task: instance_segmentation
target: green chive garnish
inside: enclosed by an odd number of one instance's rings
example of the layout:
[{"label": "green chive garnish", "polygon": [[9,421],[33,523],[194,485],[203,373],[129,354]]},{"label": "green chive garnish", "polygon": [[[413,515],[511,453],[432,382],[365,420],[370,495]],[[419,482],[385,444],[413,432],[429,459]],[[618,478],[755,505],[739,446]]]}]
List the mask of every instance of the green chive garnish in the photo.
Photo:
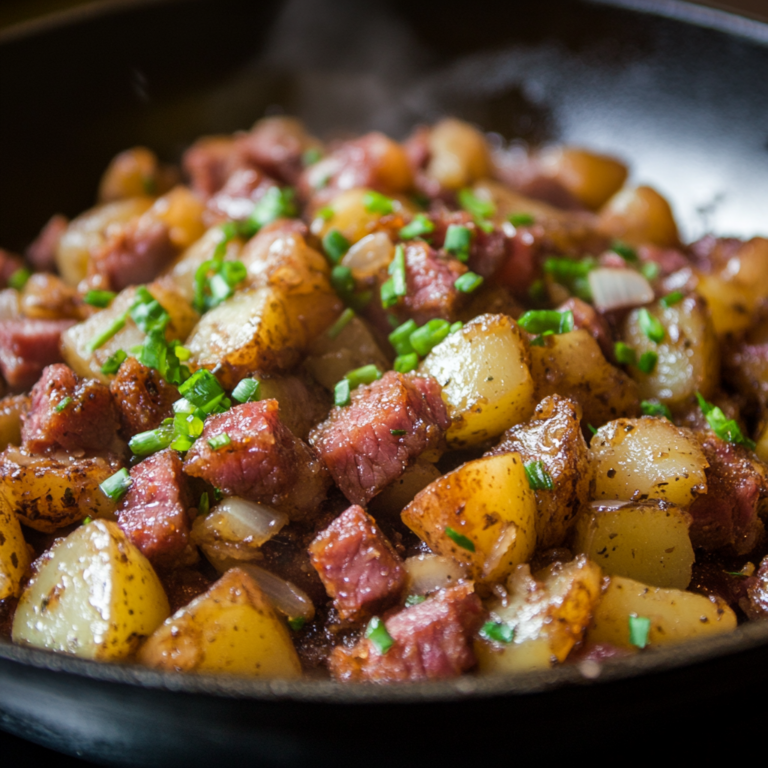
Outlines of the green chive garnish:
[{"label": "green chive garnish", "polygon": [[259,400],[260,390],[260,383],[257,379],[251,378],[246,378],[241,380],[232,392],[232,398],[241,403],[254,402]]},{"label": "green chive garnish", "polygon": [[624,342],[616,342],[614,346],[614,353],[617,360],[620,364],[627,365],[637,365],[637,358],[635,350]]},{"label": "green chive garnish", "polygon": [[469,228],[462,225],[452,224],[447,229],[443,247],[445,251],[454,255],[459,261],[466,262],[469,256],[471,241],[471,232]]},{"label": "green chive garnish", "polygon": [[470,271],[463,274],[455,281],[454,285],[457,290],[464,293],[470,293],[477,289],[484,281],[483,277]]},{"label": "green chive garnish", "polygon": [[633,645],[642,649],[646,647],[648,643],[648,637],[651,626],[650,618],[633,615],[628,616],[629,632],[629,642]]},{"label": "green chive garnish", "polygon": [[514,638],[514,630],[510,625],[505,622],[497,621],[489,621],[482,626],[479,633],[482,638],[504,644],[508,644],[512,642]]},{"label": "green chive garnish", "polygon": [[454,543],[470,552],[475,552],[475,544],[469,539],[451,527],[445,527],[445,533]]},{"label": "green chive garnish", "polygon": [[638,312],[638,321],[640,329],[646,336],[650,340],[658,344],[664,339],[665,332],[664,327],[660,321],[656,317],[652,316],[645,307]]},{"label": "green chive garnish", "polygon": [[325,221],[329,221],[334,215],[334,211],[332,207],[328,206],[324,206],[316,211],[316,216],[320,218]]},{"label": "green chive garnish", "polygon": [[302,157],[302,163],[304,167],[313,165],[319,161],[322,157],[322,152],[319,148],[315,147],[311,147],[303,152]]},{"label": "green chive garnish", "polygon": [[650,375],[655,369],[658,362],[658,354],[654,351],[647,351],[642,354],[638,360],[637,367],[643,372]]},{"label": "green chive garnish", "polygon": [[641,274],[650,282],[654,281],[660,274],[660,269],[659,265],[651,261],[649,261],[642,264],[640,268]]},{"label": "green chive garnish", "polygon": [[535,219],[531,214],[523,212],[513,213],[508,216],[508,220],[513,226],[518,227],[528,226],[535,223]]},{"label": "green chive garnish", "polygon": [[338,263],[350,248],[350,243],[344,235],[336,229],[332,229],[323,237],[322,242],[323,249],[330,260],[334,263]]},{"label": "green chive garnish", "polygon": [[293,218],[297,216],[298,210],[295,201],[295,191],[289,187],[284,188],[272,187],[259,199],[249,217],[241,226],[242,234],[248,237],[254,235],[262,228],[268,224],[280,218]]},{"label": "green chive garnish", "polygon": [[662,403],[654,401],[645,400],[641,402],[641,410],[643,415],[652,416],[663,417],[672,422],[672,415],[668,407]]},{"label": "green chive garnish", "polygon": [[393,436],[403,436],[408,433],[407,432],[406,430],[402,429],[391,429],[390,431]]},{"label": "green chive garnish", "polygon": [[128,310],[114,319],[110,325],[103,331],[91,340],[87,348],[89,352],[94,352],[102,346],[121,330],[124,328],[127,320]]},{"label": "green chive garnish", "polygon": [[393,332],[389,334],[388,339],[399,356],[408,355],[414,351],[410,339],[411,334],[419,328],[413,319],[410,319],[397,327]]},{"label": "green chive garnish", "polygon": [[416,352],[405,354],[406,355],[401,355],[395,358],[393,365],[393,369],[397,372],[403,374],[413,371],[419,366],[419,358]]},{"label": "green chive garnish", "polygon": [[300,631],[304,627],[306,623],[306,619],[303,617],[296,617],[288,619],[288,624],[290,628],[294,631]]},{"label": "green chive garnish", "polygon": [[718,438],[730,443],[742,445],[754,451],[756,446],[755,442],[745,436],[742,432],[738,424],[735,420],[727,418],[721,409],[713,404],[707,402],[698,391],[696,394],[699,405],[710,427]]},{"label": "green chive garnish", "polygon": [[423,213],[419,213],[414,216],[411,222],[400,229],[399,234],[400,238],[404,240],[408,240],[424,236],[430,234],[434,231],[435,227],[434,223]]},{"label": "green chive garnish", "polygon": [[21,267],[12,273],[8,279],[8,286],[17,290],[21,291],[28,281],[32,274],[31,270],[25,267]]},{"label": "green chive garnish", "polygon": [[335,385],[334,392],[334,405],[340,407],[350,404],[351,400],[351,387],[348,379],[344,378]]},{"label": "green chive garnish", "polygon": [[679,291],[675,291],[660,299],[660,303],[663,307],[668,308],[680,302],[684,298],[684,294]]},{"label": "green chive garnish", "polygon": [[370,364],[348,372],[344,377],[349,382],[352,389],[354,389],[361,385],[369,384],[381,378],[382,374],[375,364]]},{"label": "green chive garnish", "polygon": [[553,310],[530,310],[523,314],[518,321],[518,324],[528,332],[534,334],[541,334],[549,332],[556,334],[562,334],[573,330],[574,326],[574,320],[572,311],[560,312]]},{"label": "green chive garnish", "polygon": [[365,631],[365,637],[369,639],[376,648],[378,652],[382,655],[386,654],[394,644],[394,640],[387,630],[383,621],[377,617],[373,617],[369,622]]},{"label": "green chive garnish", "polygon": [[61,412],[67,408],[73,401],[71,397],[67,396],[60,401],[55,407],[55,412]]},{"label": "green chive garnish", "polygon": [[344,311],[329,329],[328,328],[327,335],[332,339],[337,338],[343,330],[351,321],[355,317],[355,312],[350,308],[346,308]]},{"label": "green chive garnish", "polygon": [[206,516],[210,511],[210,503],[209,496],[207,492],[203,492],[198,503],[198,514],[201,516]]},{"label": "green chive garnish", "polygon": [[231,444],[231,440],[228,434],[225,432],[206,440],[208,444],[212,450],[216,451],[223,447]]},{"label": "green chive garnish", "polygon": [[549,491],[553,490],[554,486],[552,478],[542,461],[538,460],[524,465],[524,470],[530,486],[531,490],[545,490]]},{"label": "green chive garnish", "polygon": [[129,475],[127,469],[123,468],[102,482],[99,487],[105,495],[114,501],[119,500],[127,491],[132,484],[132,480]]},{"label": "green chive garnish", "polygon": [[101,290],[89,290],[84,297],[84,303],[100,308],[105,308],[109,306],[117,294],[111,291]]},{"label": "green chive garnish", "polygon": [[639,260],[636,250],[622,241],[616,240],[610,246],[611,250],[622,258],[628,263],[637,264]]},{"label": "green chive garnish", "polygon": [[215,399],[224,395],[224,391],[215,376],[209,371],[205,369],[200,369],[179,387],[179,393],[190,402],[199,408],[206,409]]},{"label": "green chive garnish", "polygon": [[106,375],[110,375],[116,373],[122,364],[128,357],[127,353],[123,349],[118,349],[114,354],[109,357],[101,367],[101,372]]},{"label": "green chive garnish", "polygon": [[422,595],[411,594],[413,595],[408,595],[405,601],[405,606],[410,607],[421,604],[426,601],[426,597]]},{"label": "green chive garnish", "polygon": [[363,204],[367,212],[372,213],[378,213],[384,215],[394,212],[394,201],[390,198],[376,191],[369,190],[364,193],[363,198]]},{"label": "green chive garnish", "polygon": [[129,442],[129,447],[134,455],[143,456],[147,456],[169,447],[174,440],[174,427],[172,419],[167,419],[169,423],[155,429],[137,434],[132,437]]},{"label": "green chive garnish", "polygon": [[487,219],[494,215],[496,211],[496,205],[491,201],[483,200],[476,196],[472,190],[468,188],[463,188],[458,193],[457,198],[460,206],[474,217],[478,219]]},{"label": "green chive garnish", "polygon": [[410,335],[410,342],[415,352],[422,357],[425,357],[429,352],[449,335],[451,326],[447,321],[440,319],[434,319],[429,321],[423,326],[419,328]]},{"label": "green chive garnish", "polygon": [[398,245],[395,250],[395,255],[388,268],[388,272],[391,276],[381,287],[381,295],[382,305],[387,308],[396,304],[399,298],[407,295],[407,287],[405,261],[405,252],[402,245]]}]

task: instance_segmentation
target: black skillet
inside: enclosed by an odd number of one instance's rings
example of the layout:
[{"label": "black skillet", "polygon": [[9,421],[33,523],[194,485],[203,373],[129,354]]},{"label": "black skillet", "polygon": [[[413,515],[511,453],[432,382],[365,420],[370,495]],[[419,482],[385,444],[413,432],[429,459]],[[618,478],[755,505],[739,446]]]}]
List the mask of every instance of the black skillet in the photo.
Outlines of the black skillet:
[{"label": "black skillet", "polygon": [[[415,123],[454,113],[508,137],[537,143],[560,139],[607,149],[631,160],[637,180],[654,183],[672,198],[689,239],[711,228],[744,236],[768,232],[768,26],[673,0],[436,2],[271,2],[179,0],[166,2],[110,2],[0,34],[0,245],[20,249],[54,210],[73,215],[90,205],[100,172],[118,149],[144,143],[171,160],[198,134],[245,128],[263,113],[280,109],[303,118],[323,136],[379,128],[400,137]],[[46,746],[101,762],[125,765],[206,766],[233,760],[262,765],[383,766],[445,761],[492,764],[593,753],[593,759],[621,760],[673,742],[703,743],[714,735],[748,738],[768,721],[768,622],[744,626],[732,635],[609,663],[599,672],[575,665],[509,678],[465,678],[432,685],[340,687],[324,680],[289,683],[159,674],[129,665],[99,664],[0,643],[0,727]]]}]

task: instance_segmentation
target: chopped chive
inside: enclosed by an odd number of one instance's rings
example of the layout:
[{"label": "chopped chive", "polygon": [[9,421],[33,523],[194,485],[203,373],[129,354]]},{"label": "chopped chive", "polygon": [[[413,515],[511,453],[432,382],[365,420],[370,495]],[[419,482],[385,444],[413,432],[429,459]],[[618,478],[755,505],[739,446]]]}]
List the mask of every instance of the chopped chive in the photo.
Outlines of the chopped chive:
[{"label": "chopped chive", "polygon": [[489,234],[494,231],[494,227],[493,223],[487,220],[479,218],[475,218],[475,223],[481,230],[487,234]]},{"label": "chopped chive", "polygon": [[24,287],[33,273],[27,267],[21,267],[13,272],[7,280],[8,286],[19,291],[23,290]]},{"label": "chopped chive", "polygon": [[255,402],[259,400],[260,392],[260,383],[257,379],[251,378],[244,378],[236,386],[232,393],[232,398],[240,403]]},{"label": "chopped chive", "polygon": [[396,357],[393,364],[393,368],[396,372],[404,374],[415,370],[419,364],[419,358],[416,352],[407,354]]},{"label": "chopped chive", "polygon": [[664,339],[665,332],[664,327],[660,321],[656,317],[652,316],[646,308],[642,308],[638,314],[638,321],[640,329],[646,336],[650,340],[658,344]]},{"label": "chopped chive", "polygon": [[330,206],[324,206],[316,211],[316,216],[320,218],[324,221],[329,221],[334,215],[334,209]]},{"label": "chopped chive", "polygon": [[458,193],[457,198],[460,206],[474,217],[481,219],[486,219],[494,215],[496,211],[496,205],[491,201],[483,200],[476,196],[474,192],[468,188],[463,188]]},{"label": "chopped chive", "polygon": [[528,290],[528,294],[532,301],[540,304],[545,302],[547,300],[548,296],[545,282],[541,279],[536,279],[531,285]]},{"label": "chopped chive", "polygon": [[118,500],[122,497],[132,484],[132,481],[126,468],[122,468],[114,474],[101,483],[99,487],[105,495],[114,501]]},{"label": "chopped chive", "polygon": [[327,331],[327,335],[332,339],[337,338],[344,329],[352,320],[355,316],[354,310],[350,308],[346,308],[335,322]]},{"label": "chopped chive", "polygon": [[370,364],[353,370],[346,374],[345,378],[349,383],[352,389],[356,388],[361,385],[369,384],[381,378],[382,374],[378,367],[374,364]]},{"label": "chopped chive", "polygon": [[370,639],[373,644],[379,653],[383,655],[387,653],[394,644],[393,639],[387,630],[383,621],[378,617],[373,617],[369,622],[364,633],[366,638]]},{"label": "chopped chive", "polygon": [[471,241],[471,232],[469,228],[462,225],[452,224],[447,228],[443,247],[444,250],[454,255],[459,261],[466,262],[469,256]]},{"label": "chopped chive", "polygon": [[289,618],[287,623],[293,631],[300,631],[304,627],[306,623],[306,618],[302,617]]},{"label": "chopped chive", "polygon": [[335,385],[334,392],[334,405],[340,407],[348,405],[351,401],[351,386],[348,379],[344,378]]},{"label": "chopped chive", "polygon": [[411,334],[410,338],[410,342],[415,352],[422,357],[425,357],[429,352],[449,335],[451,326],[447,321],[440,319],[434,319],[429,321]]},{"label": "chopped chive", "polygon": [[87,348],[89,352],[94,352],[102,346],[121,330],[124,328],[127,320],[128,312],[127,310],[113,320],[111,324],[103,331],[92,339],[89,343]]},{"label": "chopped chive", "polygon": [[389,334],[388,339],[399,356],[408,355],[414,351],[410,339],[411,334],[419,328],[413,319],[410,319],[399,326]]},{"label": "chopped chive", "polygon": [[459,546],[470,552],[475,552],[475,544],[469,539],[451,527],[446,527],[444,530],[446,535]]},{"label": "chopped chive", "polygon": [[413,595],[408,595],[405,601],[405,606],[410,607],[421,604],[426,601],[426,597],[422,595],[411,594]]},{"label": "chopped chive", "polygon": [[55,407],[55,412],[61,412],[69,406],[73,401],[71,397],[67,396],[60,401]]},{"label": "chopped chive", "polygon": [[528,226],[535,223],[535,218],[531,214],[523,212],[513,213],[508,215],[508,220],[513,226],[518,227]]},{"label": "chopped chive", "polygon": [[542,461],[538,460],[524,465],[524,470],[530,486],[531,490],[545,490],[550,491],[554,489],[554,485],[553,480]]},{"label": "chopped chive", "polygon": [[338,263],[349,249],[351,244],[345,236],[336,229],[332,229],[322,238],[322,245],[325,252],[329,259],[334,263]]},{"label": "chopped chive", "polygon": [[396,304],[399,298],[407,295],[407,286],[405,260],[405,252],[402,245],[397,245],[395,251],[395,255],[388,268],[388,272],[391,276],[381,287],[381,295],[382,305],[387,308]]},{"label": "chopped chive", "polygon": [[561,312],[554,310],[529,310],[519,318],[518,324],[528,332],[534,334],[542,334],[548,332],[559,334],[568,332],[573,330],[574,324],[573,314],[570,310],[565,312]]},{"label": "chopped chive", "polygon": [[651,261],[649,261],[642,264],[640,268],[641,274],[650,282],[654,281],[660,274],[660,269],[659,265]]},{"label": "chopped chive", "polygon": [[166,341],[164,332],[159,329],[153,329],[147,336],[138,353],[137,358],[140,363],[148,367],[162,372],[166,367],[168,347]]},{"label": "chopped chive", "polygon": [[508,644],[512,642],[514,638],[514,629],[508,623],[499,621],[489,621],[484,624],[480,630],[479,634],[485,639],[501,643]]},{"label": "chopped chive", "polygon": [[393,436],[403,436],[408,433],[407,432],[406,430],[402,429],[391,429],[390,431]]},{"label": "chopped chive", "polygon": [[408,240],[430,234],[434,231],[435,227],[434,223],[423,213],[417,213],[409,223],[400,229],[399,233],[399,237],[404,240]]},{"label": "chopped chive", "polygon": [[82,525],[87,525],[93,522],[93,518],[89,516],[87,516],[81,521]]},{"label": "chopped chive", "polygon": [[129,442],[129,447],[133,454],[140,456],[147,456],[169,447],[174,440],[175,435],[173,425],[173,420],[167,420],[171,422],[169,425],[164,425],[153,430],[147,431],[134,435]]},{"label": "chopped chive", "polygon": [[206,516],[210,511],[210,503],[209,496],[207,492],[203,492],[198,503],[198,514],[201,516]]},{"label": "chopped chive", "polygon": [[145,333],[149,333],[154,330],[164,330],[170,321],[170,316],[162,306],[143,285],[136,289],[136,299],[128,311],[135,324]]},{"label": "chopped chive", "polygon": [[363,198],[363,204],[366,211],[370,213],[378,213],[384,215],[394,212],[394,200],[376,191],[369,190],[364,193]]},{"label": "chopped chive", "polygon": [[105,308],[109,306],[117,294],[111,291],[103,290],[89,290],[84,297],[84,301],[86,304],[100,308]]},{"label": "chopped chive", "polygon": [[351,269],[347,266],[337,265],[331,269],[331,283],[335,291],[342,298],[350,297],[354,292],[355,284]]},{"label": "chopped chive", "polygon": [[546,273],[552,276],[555,281],[561,283],[567,283],[576,279],[585,277],[596,267],[596,262],[592,257],[588,257],[578,260],[565,257],[548,257],[544,262],[543,268]]},{"label": "chopped chive", "polygon": [[643,415],[652,416],[663,417],[672,422],[672,415],[669,409],[665,404],[658,402],[646,400],[641,401],[641,410]]},{"label": "chopped chive", "polygon": [[455,281],[454,285],[457,290],[463,293],[470,293],[477,289],[484,281],[483,277],[470,271],[463,274]]},{"label": "chopped chive", "polygon": [[224,391],[215,376],[209,371],[205,369],[201,369],[192,375],[189,379],[179,386],[179,394],[198,407],[204,409],[208,406],[217,398],[224,395]]},{"label": "chopped chive", "polygon": [[633,645],[642,649],[646,647],[648,643],[648,638],[651,626],[651,620],[647,617],[643,617],[635,615],[628,616],[629,630],[629,642]]},{"label": "chopped chive", "polygon": [[110,356],[101,367],[101,372],[106,375],[110,375],[116,373],[122,364],[128,357],[127,353],[123,349],[118,349],[115,353]]},{"label": "chopped chive", "polygon": [[617,254],[628,263],[637,264],[639,260],[636,250],[622,241],[616,240],[611,243],[610,249]]},{"label": "chopped chive", "polygon": [[727,418],[721,409],[713,404],[707,402],[698,391],[696,394],[700,408],[710,427],[718,438],[727,442],[742,445],[754,451],[756,446],[755,442],[745,436],[742,432],[738,424],[735,420]]},{"label": "chopped chive", "polygon": [[316,147],[310,147],[302,153],[302,165],[305,167],[313,165],[319,161],[322,157],[322,151]]},{"label": "chopped chive", "polygon": [[616,359],[620,364],[627,365],[637,365],[637,358],[635,350],[624,342],[616,342],[614,346],[614,352]]},{"label": "chopped chive", "polygon": [[463,322],[461,321],[457,321],[450,325],[449,330],[449,335],[454,333],[462,329],[463,327]]},{"label": "chopped chive", "polygon": [[660,299],[660,303],[663,307],[668,308],[680,302],[684,298],[684,294],[680,291],[675,291]]},{"label": "chopped chive", "polygon": [[215,451],[219,450],[221,448],[231,444],[231,440],[228,434],[225,432],[206,440],[211,449]]},{"label": "chopped chive", "polygon": [[599,431],[591,424],[587,424],[587,426],[591,434],[594,436]]},{"label": "chopped chive", "polygon": [[658,362],[658,354],[654,351],[647,351],[642,354],[638,360],[637,367],[643,372],[650,375],[655,369]]},{"label": "chopped chive", "polygon": [[750,575],[741,571],[722,571],[726,574],[733,577],[742,578],[746,578]]},{"label": "chopped chive", "polygon": [[265,226],[280,218],[295,218],[298,212],[295,200],[295,191],[291,188],[270,187],[266,192],[257,202],[248,218],[242,226],[243,234],[247,236],[252,236]]},{"label": "chopped chive", "polygon": [[177,344],[171,347],[175,355],[179,361],[187,361],[191,357],[191,353],[189,349],[180,345],[181,344]]}]

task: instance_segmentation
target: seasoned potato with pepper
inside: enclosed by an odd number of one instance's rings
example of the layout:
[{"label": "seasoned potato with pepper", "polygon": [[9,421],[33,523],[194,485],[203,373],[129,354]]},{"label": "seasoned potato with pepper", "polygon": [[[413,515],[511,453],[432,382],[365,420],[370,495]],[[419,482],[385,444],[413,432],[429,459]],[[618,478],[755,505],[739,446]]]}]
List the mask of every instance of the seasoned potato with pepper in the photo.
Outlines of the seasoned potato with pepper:
[{"label": "seasoned potato with pepper", "polygon": [[447,118],[437,123],[429,132],[427,139],[430,157],[425,173],[446,189],[456,190],[465,187],[482,178],[490,175],[490,155],[487,140],[484,134],[468,123],[452,118]]},{"label": "seasoned potato with pepper", "polygon": [[530,346],[531,372],[535,382],[537,396],[541,398],[557,394],[572,399],[581,406],[584,422],[596,426],[622,415],[634,415],[640,410],[636,385],[627,375],[610,364],[605,358],[596,340],[584,328],[567,333],[543,337],[541,346]]},{"label": "seasoned potato with pepper", "polygon": [[677,225],[671,208],[667,200],[651,187],[641,186],[634,188],[625,188],[612,197],[601,210],[599,216],[599,225],[601,230],[611,237],[620,239],[634,245],[648,243],[663,247],[674,247],[680,243]]},{"label": "seasoned potato with pepper", "polygon": [[584,554],[599,565],[607,574],[628,577],[656,587],[686,589],[691,579],[692,567],[695,557],[689,534],[691,519],[687,512],[667,502],[657,500],[626,504],[619,507],[594,505],[592,509],[584,512],[577,522],[573,550]]},{"label": "seasoned potato with pepper", "polygon": [[0,600],[19,595],[21,582],[30,565],[30,554],[29,549],[24,539],[19,521],[11,505],[2,493],[0,493]]},{"label": "seasoned potato with pepper", "polygon": [[450,556],[467,567],[473,579],[490,582],[502,580],[515,566],[530,559],[536,546],[535,501],[519,453],[505,453],[500,455],[471,461],[437,479],[420,492],[402,512],[402,521],[438,554]]},{"label": "seasoned potato with pepper", "polygon": [[568,563],[558,563],[539,573],[533,578],[527,565],[520,565],[510,576],[507,583],[508,598],[504,602],[498,599],[490,604],[490,621],[481,632],[481,639],[475,641],[475,649],[481,674],[505,673],[547,668],[556,662],[564,661],[576,643],[580,641],[599,601],[602,587],[602,575],[599,567],[582,556]]},{"label": "seasoned potato with pepper", "polygon": [[590,442],[595,482],[594,495],[596,499],[640,500],[647,498],[663,499],[683,507],[689,506],[695,498],[707,490],[706,471],[708,463],[697,440],[688,430],[677,427],[666,419],[654,417],[643,417],[639,419],[619,419],[601,427]]},{"label": "seasoned potato with pepper", "polygon": [[635,646],[630,637],[630,617],[639,617],[651,620],[646,644],[651,647],[680,643],[700,637],[731,631],[736,627],[736,616],[723,600],[674,589],[667,589],[652,587],[628,578],[613,576],[595,612],[592,623],[585,638],[588,644],[607,644],[632,650]]},{"label": "seasoned potato with pepper", "polygon": [[535,409],[534,384],[529,367],[529,357],[527,347],[517,323],[506,315],[481,315],[434,347],[421,364],[419,372],[433,376],[443,387],[443,396],[452,420],[446,438],[452,448],[475,445],[500,434],[506,429],[527,419]]},{"label": "seasoned potato with pepper", "polygon": [[290,679],[301,676],[301,666],[287,629],[255,581],[243,570],[232,568],[204,593],[171,617],[149,638],[139,653],[139,662],[163,670],[227,673],[257,677]]},{"label": "seasoned potato with pepper", "polygon": [[149,563],[115,523],[98,520],[79,528],[55,545],[40,564],[36,574],[22,595],[14,618],[12,636],[14,642],[68,653],[82,657],[106,661],[123,659],[132,655],[145,637],[149,636],[170,613],[169,604],[160,581]]},{"label": "seasoned potato with pepper", "polygon": [[645,308],[632,310],[627,317],[623,329],[623,340],[633,348],[638,359],[645,353],[656,355],[658,360],[648,374],[635,365],[628,370],[636,381],[641,399],[658,399],[672,407],[690,400],[698,390],[707,399],[718,388],[720,372],[720,354],[715,330],[705,302],[700,297],[690,296],[668,307],[658,302]]}]

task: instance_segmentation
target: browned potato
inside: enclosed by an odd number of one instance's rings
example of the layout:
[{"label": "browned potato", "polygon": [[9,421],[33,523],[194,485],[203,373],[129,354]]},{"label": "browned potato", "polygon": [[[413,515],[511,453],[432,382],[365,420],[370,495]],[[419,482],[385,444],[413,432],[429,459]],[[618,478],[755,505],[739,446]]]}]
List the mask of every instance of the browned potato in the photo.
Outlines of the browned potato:
[{"label": "browned potato", "polygon": [[100,490],[99,485],[119,469],[119,464],[98,457],[75,459],[32,456],[12,447],[0,454],[0,491],[23,524],[40,531],[50,533],[88,517],[112,517],[115,509],[115,503]]},{"label": "browned potato", "polygon": [[642,500],[648,498],[662,499],[683,507],[689,506],[698,495],[707,492],[706,471],[708,463],[700,446],[693,434],[686,429],[678,428],[666,419],[654,417],[643,417],[639,419],[619,419],[601,427],[593,437],[590,445],[595,479],[594,496],[598,499]]},{"label": "browned potato", "polygon": [[445,188],[455,190],[465,187],[490,174],[490,158],[488,146],[485,136],[478,130],[465,122],[450,117],[439,122],[429,131],[428,140],[430,159],[425,173]]},{"label": "browned potato", "polygon": [[232,568],[205,592],[168,619],[147,641],[139,652],[139,661],[147,666],[170,671],[223,673],[268,678],[298,678],[301,674],[301,666],[288,631],[255,581],[243,570]]},{"label": "browned potato", "polygon": [[[652,352],[658,354],[658,360],[651,373],[645,373],[634,365],[628,369],[638,385],[641,399],[658,399],[673,407],[691,399],[698,390],[708,399],[718,387],[720,375],[720,352],[714,326],[705,302],[700,297],[690,296],[668,308],[656,302],[642,309],[636,309],[629,313],[623,326],[623,339],[634,350],[639,360],[643,353]],[[645,310],[660,323],[664,330],[664,338],[658,343],[650,339],[641,325],[640,318]]]},{"label": "browned potato", "polygon": [[635,415],[639,410],[639,401],[636,384],[629,377],[606,360],[596,340],[584,328],[568,333],[544,337],[544,346],[531,346],[531,370],[536,386],[537,396],[541,398],[557,394],[570,398],[580,405],[583,413],[583,421],[594,426],[600,425],[621,415]]},{"label": "browned potato", "polygon": [[540,461],[552,480],[553,489],[534,490],[537,505],[536,522],[537,543],[540,548],[550,548],[562,544],[572,525],[580,505],[588,500],[592,471],[588,449],[583,437],[580,424],[581,410],[577,403],[555,395],[545,398],[537,407],[532,419],[507,431],[491,455],[509,451],[518,451],[525,463]]},{"label": "browned potato", "polygon": [[508,575],[514,567],[529,560],[536,545],[535,516],[535,501],[519,453],[506,453],[471,461],[437,479],[418,494],[402,513],[402,521],[428,544],[433,553],[449,556],[466,566],[472,578],[486,582],[500,581]]},{"label": "browned potato", "polygon": [[99,202],[104,203],[143,196],[155,196],[164,194],[175,182],[177,175],[171,167],[161,166],[156,155],[150,150],[144,147],[134,147],[118,154],[112,160],[101,178],[98,196]]},{"label": "browned potato", "polygon": [[371,513],[375,516],[380,513],[391,513],[398,514],[414,499],[417,494],[442,475],[440,471],[431,463],[419,457],[414,463],[407,467],[403,474],[387,486],[369,502]]},{"label": "browned potato", "polygon": [[17,446],[21,444],[21,421],[22,415],[29,408],[30,400],[29,396],[25,395],[11,395],[0,400],[0,451],[11,445]]},{"label": "browned potato", "polygon": [[680,241],[677,227],[672,210],[667,200],[651,187],[640,186],[635,188],[625,188],[608,201],[599,214],[600,229],[610,237],[620,239],[634,245],[639,245],[648,243],[664,247],[678,246]]},{"label": "browned potato", "polygon": [[205,209],[203,204],[196,195],[184,186],[177,186],[155,201],[152,208],[143,216],[159,221],[167,226],[171,242],[179,249],[187,248],[205,234],[205,227],[202,220],[202,216]]},{"label": "browned potato", "polygon": [[21,583],[30,565],[30,551],[24,539],[19,521],[11,505],[1,491],[0,493],[0,600],[19,595]]},{"label": "browned potato", "polygon": [[577,523],[573,550],[582,553],[595,562],[608,574],[631,578],[652,586],[685,589],[689,584],[695,557],[689,534],[691,517],[681,508],[663,501],[654,500],[615,506],[595,506],[580,517]]},{"label": "browned potato", "polygon": [[294,434],[302,439],[307,441],[310,429],[326,418],[330,410],[332,402],[327,392],[305,372],[303,375],[278,375],[260,378],[260,399],[275,399],[279,402],[281,420]]}]

